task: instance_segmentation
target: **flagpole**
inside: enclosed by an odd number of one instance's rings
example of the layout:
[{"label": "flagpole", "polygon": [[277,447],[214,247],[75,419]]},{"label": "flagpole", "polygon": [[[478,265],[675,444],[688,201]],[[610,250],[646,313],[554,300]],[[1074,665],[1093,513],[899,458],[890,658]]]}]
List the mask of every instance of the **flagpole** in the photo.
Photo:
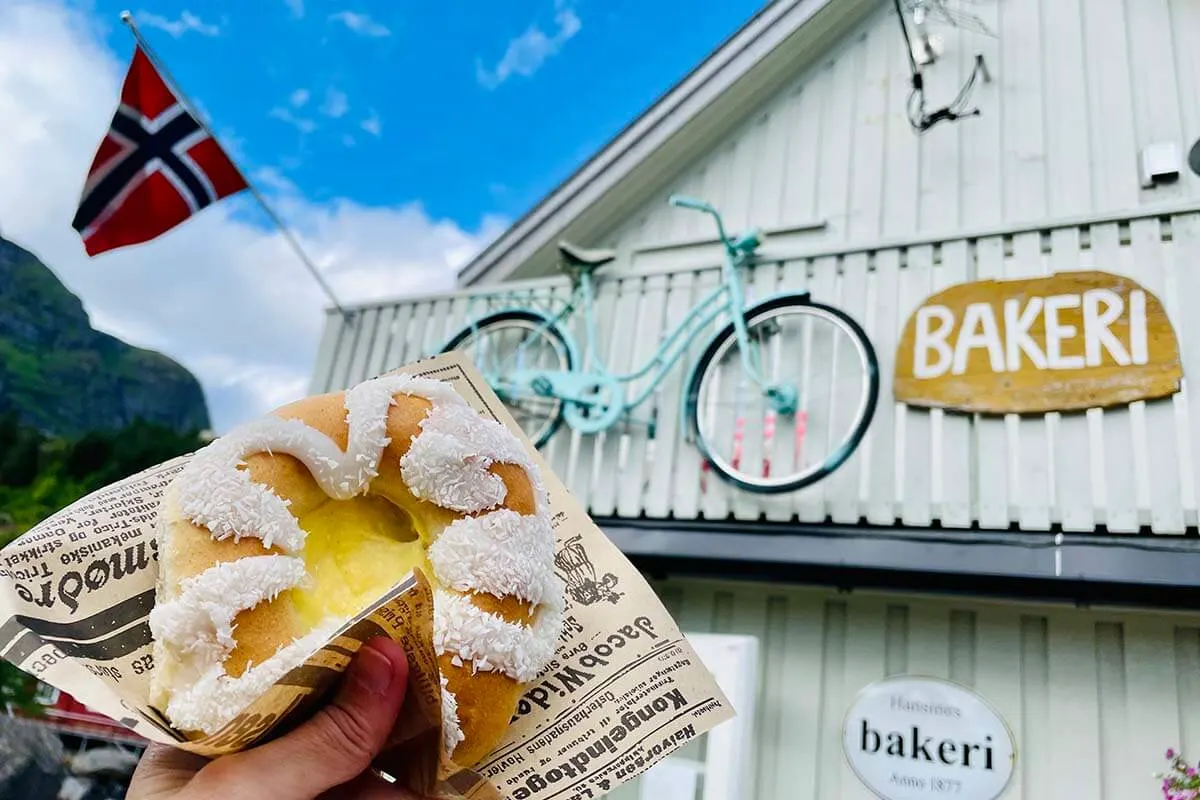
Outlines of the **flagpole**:
[{"label": "flagpole", "polygon": [[[239,168],[248,190],[281,233],[304,265],[318,283],[335,308],[340,312],[348,324],[352,319],[350,313],[344,308],[296,239],[245,172]],[[129,11],[123,11],[120,16],[121,20],[130,30],[136,41],[142,48],[150,60],[172,87],[182,103],[187,106],[198,123],[214,141],[220,142],[215,133],[204,120],[196,107],[138,29]],[[232,161],[232,156],[226,148],[226,153]]]}]

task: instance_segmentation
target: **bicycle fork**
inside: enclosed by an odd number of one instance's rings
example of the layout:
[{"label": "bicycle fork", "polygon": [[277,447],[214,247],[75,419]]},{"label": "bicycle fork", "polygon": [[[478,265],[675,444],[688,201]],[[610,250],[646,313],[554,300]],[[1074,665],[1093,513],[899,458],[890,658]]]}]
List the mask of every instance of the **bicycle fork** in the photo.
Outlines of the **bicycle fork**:
[{"label": "bicycle fork", "polygon": [[[771,411],[777,414],[792,415],[797,409],[797,392],[795,387],[777,385],[768,382],[757,359],[757,351],[751,349],[751,338],[749,334],[744,311],[740,311],[732,317],[743,370],[768,400]],[[736,305],[740,310],[742,306],[739,291]]]}]

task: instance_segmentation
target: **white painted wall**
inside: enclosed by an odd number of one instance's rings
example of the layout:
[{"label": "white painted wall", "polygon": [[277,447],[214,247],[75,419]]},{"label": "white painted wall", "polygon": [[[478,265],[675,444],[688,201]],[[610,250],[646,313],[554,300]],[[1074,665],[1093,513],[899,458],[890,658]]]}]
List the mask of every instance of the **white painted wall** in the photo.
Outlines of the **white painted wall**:
[{"label": "white painted wall", "polygon": [[859,31],[841,44],[712,153],[705,154],[623,224],[596,242],[622,250],[621,268],[632,270],[695,263],[695,254],[680,251],[643,253],[639,248],[711,236],[708,219],[669,206],[664,201],[672,190],[701,196],[715,203],[735,227],[753,224],[772,229],[825,221],[825,231],[783,236],[774,245],[790,251],[916,236],[938,237],[960,230],[1009,227],[1032,221],[1126,211],[1154,204],[1200,201],[1200,178],[1185,167],[1178,184],[1139,189],[1137,167],[1139,149],[1156,141],[1176,142],[1183,158],[1200,133],[1200,51],[1193,45],[1200,32],[1200,6],[1190,0],[997,0],[949,4],[981,16],[998,35],[995,39],[952,28],[932,28],[947,39],[947,52],[927,73],[929,109],[948,103],[969,73],[976,51],[984,54],[993,82],[977,85],[973,99],[983,116],[938,126],[920,137],[911,130],[903,112],[910,88],[903,41],[890,1]]},{"label": "white painted wall", "polygon": [[[966,685],[994,706],[1012,729],[1017,745],[1016,771],[1004,800],[1054,800],[1065,797],[1153,800],[1162,794],[1152,774],[1163,770],[1165,749],[1182,747],[1189,760],[1200,758],[1200,616],[955,600],[732,583],[673,580],[659,585],[660,594],[685,632],[749,635],[759,640],[757,699],[752,705],[755,732],[748,753],[754,776],[751,791],[725,800],[869,800],[874,796],[852,773],[841,753],[840,724],[858,690],[888,675],[911,673],[944,678]],[[704,738],[679,751],[680,758],[721,758],[707,751]],[[614,800],[638,800],[640,787],[634,782],[609,795]]]},{"label": "white painted wall", "polygon": [[[647,441],[644,426],[618,427],[597,436],[573,434],[565,425],[542,451],[554,470],[594,516],[788,521],[928,525],[936,521],[948,527],[1047,529],[1058,523],[1067,531],[1135,532],[1142,528],[1175,535],[1200,522],[1200,398],[1192,382],[1200,367],[1200,281],[1200,217],[1199,213],[968,239],[952,238],[866,253],[857,251],[761,265],[744,277],[750,299],[777,291],[810,289],[814,298],[841,306],[864,326],[878,354],[881,377],[881,400],[865,440],[842,468],[821,482],[795,493],[763,497],[736,490],[711,477],[704,483],[697,449],[679,435],[676,411],[686,369],[699,354],[699,340],[635,417],[643,421],[658,412],[659,438]],[[953,415],[896,404],[891,395],[894,355],[906,318],[926,297],[945,286],[977,279],[1024,277],[1081,269],[1098,269],[1131,276],[1160,298],[1180,340],[1184,389],[1172,398],[1080,413],[1006,418]],[[330,317],[312,390],[340,388],[438,351],[456,329],[489,307],[485,297],[463,292],[363,310],[352,330]],[[629,372],[652,356],[661,337],[717,279],[716,269],[602,276],[597,292],[599,354],[614,372]],[[565,297],[566,281],[557,278],[497,288]],[[810,376],[819,392],[846,393],[844,384],[819,365]],[[582,321],[571,332],[581,338]]]},{"label": "white painted wall", "polygon": [[[643,428],[617,429],[594,438],[562,430],[544,451],[556,471],[596,516],[758,519],[906,524],[1041,529],[1181,532],[1200,523],[1200,396],[1186,382],[1200,372],[1200,332],[1191,309],[1200,308],[1200,178],[1184,167],[1178,184],[1143,191],[1137,184],[1138,150],[1153,141],[1175,141],[1183,153],[1200,131],[1200,5],[1190,0],[988,0],[965,4],[999,33],[997,40],[947,29],[948,53],[930,71],[931,104],[954,94],[977,49],[986,55],[993,79],[974,94],[983,115],[915,136],[902,113],[908,89],[903,41],[889,4],[880,0],[880,12],[715,152],[707,154],[606,239],[623,254],[602,272],[597,296],[601,355],[615,372],[629,369],[650,357],[660,338],[717,279],[713,247],[669,245],[710,235],[705,216],[665,205],[672,189],[715,201],[735,227],[753,221],[772,229],[826,220],[824,231],[774,236],[762,251],[768,262],[746,277],[753,297],[775,290],[811,289],[816,299],[842,306],[865,326],[880,357],[883,394],[867,439],[844,468],[810,489],[780,497],[752,497],[711,479],[703,489],[698,452],[676,433],[677,401],[686,361],[671,374],[638,418],[658,411],[660,437],[647,442]],[[1084,414],[1002,419],[953,416],[896,405],[890,391],[894,350],[906,317],[926,295],[951,284],[983,278],[1026,277],[1089,267],[1130,275],[1161,297],[1180,337],[1186,387],[1173,399]],[[363,308],[352,331],[331,315],[313,379],[314,392],[341,387],[434,352],[468,317],[488,306],[468,299],[487,291],[535,291],[565,296],[565,282],[554,277]]]}]

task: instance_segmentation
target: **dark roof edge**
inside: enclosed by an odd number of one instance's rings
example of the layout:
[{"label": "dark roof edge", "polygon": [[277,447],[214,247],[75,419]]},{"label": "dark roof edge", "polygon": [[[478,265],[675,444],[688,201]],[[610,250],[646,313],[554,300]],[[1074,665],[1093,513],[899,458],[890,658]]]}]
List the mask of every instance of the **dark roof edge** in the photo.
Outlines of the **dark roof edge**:
[{"label": "dark roof edge", "polygon": [[702,525],[652,521],[596,520],[603,530],[633,563],[652,576],[704,577],[854,588],[866,588],[1112,606],[1119,605],[1200,610],[1200,538],[1135,535],[1108,535],[1007,531],[943,531],[901,527],[883,528],[837,525]]}]

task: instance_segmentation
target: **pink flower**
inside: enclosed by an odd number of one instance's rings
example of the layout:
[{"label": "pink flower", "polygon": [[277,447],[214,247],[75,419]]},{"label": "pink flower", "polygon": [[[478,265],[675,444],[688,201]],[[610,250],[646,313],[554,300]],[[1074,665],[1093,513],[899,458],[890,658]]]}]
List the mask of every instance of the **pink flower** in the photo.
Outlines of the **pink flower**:
[{"label": "pink flower", "polygon": [[1174,758],[1176,754],[1173,748],[1168,748],[1166,751],[1166,759],[1170,760]]}]

